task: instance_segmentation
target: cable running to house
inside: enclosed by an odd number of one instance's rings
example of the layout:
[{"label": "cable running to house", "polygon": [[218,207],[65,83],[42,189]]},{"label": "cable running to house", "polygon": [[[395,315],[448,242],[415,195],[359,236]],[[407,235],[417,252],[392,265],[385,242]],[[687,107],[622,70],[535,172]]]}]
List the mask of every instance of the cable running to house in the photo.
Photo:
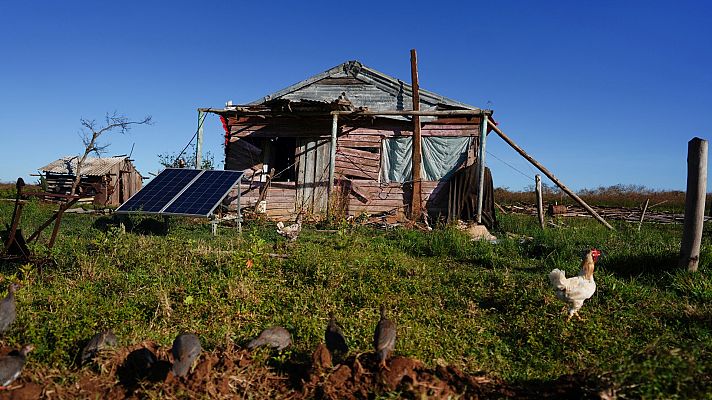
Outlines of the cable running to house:
[{"label": "cable running to house", "polygon": [[177,161],[178,161],[185,151],[190,145],[197,136],[199,132],[202,127],[207,115],[208,114],[204,114],[202,119],[199,122],[198,128],[196,130],[193,136],[182,150],[174,160],[173,162],[174,166]]}]

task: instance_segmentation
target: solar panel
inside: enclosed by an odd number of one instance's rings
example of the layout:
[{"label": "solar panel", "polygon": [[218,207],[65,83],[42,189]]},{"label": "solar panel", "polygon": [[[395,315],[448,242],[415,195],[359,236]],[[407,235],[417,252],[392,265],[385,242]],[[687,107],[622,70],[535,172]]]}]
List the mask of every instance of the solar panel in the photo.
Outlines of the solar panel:
[{"label": "solar panel", "polygon": [[171,215],[196,216],[206,217],[210,215],[241,177],[244,172],[238,171],[204,170],[185,169],[167,169],[162,172],[131,198],[117,209],[116,213],[147,213]]},{"label": "solar panel", "polygon": [[126,212],[159,213],[167,205],[194,179],[202,172],[201,170],[187,169],[176,169],[170,168],[163,171],[138,192],[116,210],[117,213]]},{"label": "solar panel", "polygon": [[206,216],[210,215],[241,177],[243,172],[233,171],[206,170],[172,202],[163,210],[163,214],[195,216]]}]

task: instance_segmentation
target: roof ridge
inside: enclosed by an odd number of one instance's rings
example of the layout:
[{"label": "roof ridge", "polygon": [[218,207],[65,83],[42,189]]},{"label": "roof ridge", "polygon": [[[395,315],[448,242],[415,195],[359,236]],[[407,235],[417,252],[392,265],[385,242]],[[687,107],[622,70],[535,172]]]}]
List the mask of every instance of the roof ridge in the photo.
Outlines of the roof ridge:
[{"label": "roof ridge", "polygon": [[[382,90],[395,96],[412,96],[412,86],[408,83],[397,78],[367,66],[358,60],[349,60],[280,90],[265,96],[260,99],[247,103],[250,105],[258,105],[284,96],[297,91],[318,81],[335,75],[343,72],[345,74],[364,81]],[[419,88],[421,100],[426,99],[433,103],[437,103],[469,109],[477,110],[478,108],[443,96],[425,89]]]}]

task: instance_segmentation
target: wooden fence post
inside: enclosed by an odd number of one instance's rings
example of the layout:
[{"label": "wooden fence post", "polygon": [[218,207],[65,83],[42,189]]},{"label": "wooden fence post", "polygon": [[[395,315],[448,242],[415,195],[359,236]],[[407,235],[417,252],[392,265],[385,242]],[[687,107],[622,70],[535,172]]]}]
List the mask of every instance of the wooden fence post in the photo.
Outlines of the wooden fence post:
[{"label": "wooden fence post", "polygon": [[638,231],[640,231],[642,226],[643,221],[648,207],[650,199],[646,199],[641,215],[639,222],[638,229]]},{"label": "wooden fence post", "polygon": [[535,189],[536,195],[537,213],[540,226],[543,230],[545,227],[544,220],[543,201],[542,186],[541,181],[541,177],[538,173],[535,176]]},{"label": "wooden fence post", "polygon": [[706,194],[708,141],[697,137],[688,142],[688,156],[687,161],[688,165],[684,223],[680,254],[679,267],[687,266],[688,271],[696,272],[698,268],[700,250],[704,219],[705,200]]}]

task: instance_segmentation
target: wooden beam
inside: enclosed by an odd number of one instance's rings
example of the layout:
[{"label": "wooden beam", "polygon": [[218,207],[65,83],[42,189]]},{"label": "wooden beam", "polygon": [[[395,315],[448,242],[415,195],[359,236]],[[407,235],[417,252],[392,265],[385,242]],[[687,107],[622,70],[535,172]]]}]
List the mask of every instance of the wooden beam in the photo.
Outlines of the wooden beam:
[{"label": "wooden beam", "polygon": [[500,137],[516,151],[536,167],[558,186],[563,191],[584,208],[597,220],[609,229],[614,230],[614,228],[609,224],[594,210],[578,196],[554,176],[550,171],[528,154],[499,129],[496,125],[492,124],[491,127]]},{"label": "wooden beam", "polygon": [[430,111],[426,110],[391,110],[375,111],[365,110],[361,111],[357,110],[351,111],[331,111],[331,114],[346,115],[357,116],[361,115],[366,116],[465,116],[463,117],[474,116],[492,115],[492,110],[484,110],[478,109],[476,110],[434,110]]},{"label": "wooden beam", "polygon": [[203,127],[205,119],[207,115],[204,111],[198,110],[198,127],[196,148],[195,161],[195,169],[201,169],[202,161],[203,136]]},{"label": "wooden beam", "polygon": [[484,192],[485,157],[486,151],[486,145],[488,118],[485,114],[482,120],[480,135],[480,140],[478,166],[478,192],[476,216],[476,220],[478,224],[482,223],[483,196]]},{"label": "wooden beam", "polygon": [[334,113],[332,122],[330,155],[329,166],[327,201],[327,216],[331,216],[332,207],[331,203],[333,199],[332,194],[334,187],[334,182],[336,159],[337,142],[338,120],[338,115]]},{"label": "wooden beam", "polygon": [[486,115],[491,116],[494,111],[483,109],[461,110],[385,110],[378,111],[364,110],[336,110],[328,112],[316,112],[294,113],[277,112],[270,110],[225,109],[208,109],[198,109],[200,110],[219,114],[222,113],[235,113],[243,115],[276,115],[288,114],[311,115],[330,115],[373,116],[411,116],[415,115],[422,116],[479,116]]},{"label": "wooden beam", "polygon": [[536,196],[537,214],[539,222],[541,229],[545,228],[544,218],[543,201],[543,197],[541,180],[541,176],[537,173],[535,176],[535,188]]},{"label": "wooden beam", "polygon": [[[413,187],[411,203],[411,219],[416,220],[420,219],[422,212],[421,174],[422,155],[420,115],[413,115],[413,120],[412,159],[412,173]],[[417,64],[417,54],[415,49],[411,49],[410,53],[412,88],[412,97],[413,111],[419,111],[419,88]]]}]

